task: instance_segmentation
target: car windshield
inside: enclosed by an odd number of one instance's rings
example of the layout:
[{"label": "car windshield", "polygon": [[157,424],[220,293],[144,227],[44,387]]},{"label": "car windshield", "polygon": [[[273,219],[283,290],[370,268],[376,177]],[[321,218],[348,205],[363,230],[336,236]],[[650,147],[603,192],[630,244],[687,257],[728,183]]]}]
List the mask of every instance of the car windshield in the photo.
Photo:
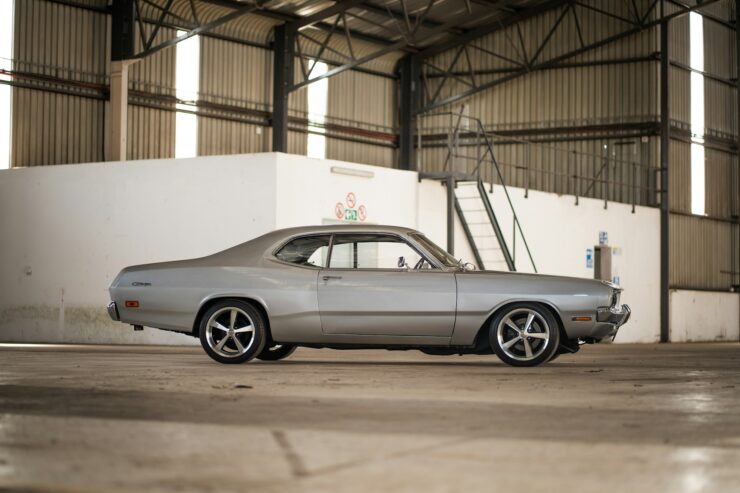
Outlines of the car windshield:
[{"label": "car windshield", "polygon": [[411,234],[410,236],[441,263],[447,267],[459,267],[460,265],[458,261],[450,254],[442,248],[434,243],[423,235],[419,234]]}]

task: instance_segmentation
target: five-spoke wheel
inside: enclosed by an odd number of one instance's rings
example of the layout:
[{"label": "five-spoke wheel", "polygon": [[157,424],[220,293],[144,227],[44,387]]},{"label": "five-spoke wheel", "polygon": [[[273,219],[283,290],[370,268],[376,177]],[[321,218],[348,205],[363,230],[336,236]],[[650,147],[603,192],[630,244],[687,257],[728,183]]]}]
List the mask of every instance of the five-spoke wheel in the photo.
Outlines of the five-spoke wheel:
[{"label": "five-spoke wheel", "polygon": [[550,360],[557,350],[559,342],[559,327],[552,314],[544,307],[538,304],[528,303],[519,303],[506,308],[493,319],[489,331],[489,340],[492,348],[502,361],[513,366],[535,366]]},{"label": "five-spoke wheel", "polygon": [[264,347],[266,338],[265,333],[265,322],[261,313],[248,303],[240,300],[224,300],[216,303],[203,314],[200,320],[200,337],[201,345],[209,356],[220,363],[240,363],[245,362],[260,354]]}]

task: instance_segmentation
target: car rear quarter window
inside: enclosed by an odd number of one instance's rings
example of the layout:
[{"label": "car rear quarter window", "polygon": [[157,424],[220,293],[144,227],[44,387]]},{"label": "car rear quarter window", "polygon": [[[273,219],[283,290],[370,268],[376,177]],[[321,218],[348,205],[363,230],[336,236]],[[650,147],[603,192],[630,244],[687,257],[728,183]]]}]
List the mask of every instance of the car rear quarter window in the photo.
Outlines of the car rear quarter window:
[{"label": "car rear quarter window", "polygon": [[277,259],[296,265],[314,267],[324,267],[326,264],[330,239],[330,235],[322,235],[318,236],[311,236],[296,238],[284,245],[275,255]]}]

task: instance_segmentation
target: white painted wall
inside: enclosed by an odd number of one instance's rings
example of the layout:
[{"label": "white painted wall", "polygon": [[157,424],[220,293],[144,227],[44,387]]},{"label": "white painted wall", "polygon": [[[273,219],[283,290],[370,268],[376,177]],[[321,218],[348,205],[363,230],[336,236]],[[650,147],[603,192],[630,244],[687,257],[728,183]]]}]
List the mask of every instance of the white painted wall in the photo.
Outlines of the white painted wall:
[{"label": "white painted wall", "polygon": [[[347,209],[347,197],[351,192],[356,199],[353,209],[357,210],[363,205],[366,212],[365,223],[415,227],[417,212],[417,187],[418,175],[414,172],[339,161],[317,159],[287,154],[277,154],[277,165],[276,228],[331,223],[342,220],[334,213],[338,204]],[[369,176],[355,176],[346,173],[359,172]]]},{"label": "white painted wall", "polygon": [[131,343],[192,343],[190,337],[149,329],[135,333],[127,326],[109,320],[104,306],[109,302],[107,288],[120,269],[128,265],[204,256],[274,229],[275,154],[254,155],[55,166],[0,171],[0,341]]},{"label": "white painted wall", "polygon": [[671,305],[670,320],[670,341],[675,342],[726,341],[740,342],[740,293],[723,293],[687,290],[672,290],[670,294]]},{"label": "white painted wall", "polygon": [[[107,287],[119,270],[127,265],[202,256],[250,239],[275,228],[336,222],[336,206],[346,209],[349,192],[356,198],[355,211],[364,206],[366,222],[416,227],[442,246],[446,246],[446,190],[438,181],[418,180],[417,173],[344,162],[312,159],[302,156],[267,153],[247,155],[58,166],[0,171],[0,341],[147,343],[194,343],[190,337],[148,329],[139,333],[106,318]],[[610,245],[615,246],[614,269],[625,289],[623,300],[633,308],[633,319],[620,333],[617,342],[653,342],[659,338],[659,223],[658,210],[638,207],[633,215],[628,205],[611,203],[605,211],[603,202],[584,198],[575,206],[573,197],[531,191],[526,200],[523,190],[510,188],[510,193],[540,272],[593,278],[593,270],[586,267],[585,251],[598,243],[599,231],[608,230]],[[495,187],[492,199],[504,231],[510,234],[512,222],[500,187]],[[456,221],[455,256],[472,261],[473,257],[460,224]],[[719,328],[732,340],[731,322],[719,321]],[[674,311],[673,320],[687,320],[691,317]],[[359,172],[368,176],[347,175],[340,171]],[[692,334],[692,340],[716,337]],[[674,324],[675,334],[685,329]]]}]

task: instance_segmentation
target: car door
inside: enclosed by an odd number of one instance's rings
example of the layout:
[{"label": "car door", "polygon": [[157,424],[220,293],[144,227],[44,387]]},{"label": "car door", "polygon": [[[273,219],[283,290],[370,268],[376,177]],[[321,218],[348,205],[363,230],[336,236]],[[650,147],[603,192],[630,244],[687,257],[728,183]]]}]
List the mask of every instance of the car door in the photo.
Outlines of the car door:
[{"label": "car door", "polygon": [[[322,330],[326,334],[421,336],[450,337],[454,328],[456,304],[456,280],[453,273],[437,268],[401,237],[388,234],[334,234],[328,267],[321,270],[318,279],[318,299]],[[408,265],[399,266],[399,259]]]}]

